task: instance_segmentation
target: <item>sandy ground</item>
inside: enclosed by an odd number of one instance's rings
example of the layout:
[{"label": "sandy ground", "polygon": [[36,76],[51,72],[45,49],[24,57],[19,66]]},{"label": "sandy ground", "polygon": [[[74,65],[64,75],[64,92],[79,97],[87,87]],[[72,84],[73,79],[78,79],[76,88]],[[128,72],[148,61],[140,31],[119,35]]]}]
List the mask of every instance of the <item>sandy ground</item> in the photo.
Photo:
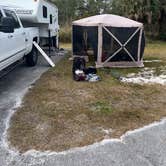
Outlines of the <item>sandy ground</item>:
[{"label": "sandy ground", "polygon": [[[9,149],[6,140],[6,130],[9,126],[10,119],[12,115],[16,109],[21,103],[22,99],[24,95],[31,86],[40,76],[44,72],[49,68],[45,63],[42,63],[36,67],[32,68],[28,68],[23,65],[19,66],[15,70],[0,81],[0,165],[5,166],[71,166],[130,166],[128,165],[137,166],[166,166],[166,129],[166,119],[159,123],[155,123],[142,129],[127,133],[118,140],[105,140],[99,143],[90,146],[72,150],[60,153],[50,152],[38,152],[34,150],[29,151],[24,154],[20,154],[14,149]],[[55,57],[55,61],[60,58]]]},{"label": "sandy ground", "polygon": [[[166,85],[166,66],[162,66],[158,68],[157,69],[153,67],[148,67],[144,68],[138,73],[131,73],[129,74],[125,77],[121,77],[121,81],[125,83],[131,83],[143,85],[146,84],[155,84]],[[145,63],[159,63],[159,64],[163,61],[157,60],[152,60],[150,61],[145,61]]]}]

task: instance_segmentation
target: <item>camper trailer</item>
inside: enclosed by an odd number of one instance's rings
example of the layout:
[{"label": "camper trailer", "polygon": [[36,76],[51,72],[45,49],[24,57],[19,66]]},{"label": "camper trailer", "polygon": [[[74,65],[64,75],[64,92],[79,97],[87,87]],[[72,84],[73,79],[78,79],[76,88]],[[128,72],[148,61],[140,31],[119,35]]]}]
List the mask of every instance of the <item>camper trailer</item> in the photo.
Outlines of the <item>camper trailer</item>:
[{"label": "camper trailer", "polygon": [[58,9],[55,5],[51,3],[46,0],[25,0],[27,1],[19,0],[4,0],[6,1],[0,0],[0,4],[4,5],[5,6],[9,6],[16,11],[17,14],[21,20],[24,27],[38,27],[39,29],[40,45],[45,45],[58,47],[58,34],[59,30],[58,17]]}]

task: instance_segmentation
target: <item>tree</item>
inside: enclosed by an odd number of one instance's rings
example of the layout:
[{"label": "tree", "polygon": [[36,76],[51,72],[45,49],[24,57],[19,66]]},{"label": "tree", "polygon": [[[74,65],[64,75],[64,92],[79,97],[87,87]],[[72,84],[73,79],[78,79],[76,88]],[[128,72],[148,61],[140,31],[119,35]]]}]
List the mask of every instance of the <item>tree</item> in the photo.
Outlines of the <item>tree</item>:
[{"label": "tree", "polygon": [[79,5],[78,5],[80,2],[80,0],[52,0],[52,2],[56,4],[58,6],[59,10],[59,19],[61,24],[68,23],[69,23],[72,21],[72,17],[73,19],[76,15],[76,12]]},{"label": "tree", "polygon": [[156,35],[165,36],[166,39],[166,0],[52,0],[52,2],[56,4],[58,6],[59,10],[59,16],[60,24],[71,24],[72,20],[78,19],[98,14],[108,13],[112,13],[128,17],[135,20],[142,22],[145,24],[145,28],[148,34],[152,35],[152,36]]},{"label": "tree", "polygon": [[166,40],[166,1],[164,0],[160,0],[160,5],[161,3],[160,10],[160,14],[159,23],[160,27],[159,28],[160,34],[160,38]]},{"label": "tree", "polygon": [[76,19],[93,15],[99,14],[106,13],[110,12],[111,6],[111,1],[113,0],[52,0],[52,2],[56,4],[58,6],[59,10],[59,19],[62,24],[71,22],[74,19]]},{"label": "tree", "polygon": [[111,1],[113,0],[87,0],[85,4],[87,10],[86,11],[86,15],[90,16],[91,15],[101,14],[105,13],[109,13],[111,8]]},{"label": "tree", "polygon": [[147,31],[151,36],[155,36],[161,34],[159,33],[165,34],[166,32],[165,24],[166,20],[166,1],[164,0],[113,0],[112,7],[112,12],[118,14],[131,18],[135,20],[143,22]]}]

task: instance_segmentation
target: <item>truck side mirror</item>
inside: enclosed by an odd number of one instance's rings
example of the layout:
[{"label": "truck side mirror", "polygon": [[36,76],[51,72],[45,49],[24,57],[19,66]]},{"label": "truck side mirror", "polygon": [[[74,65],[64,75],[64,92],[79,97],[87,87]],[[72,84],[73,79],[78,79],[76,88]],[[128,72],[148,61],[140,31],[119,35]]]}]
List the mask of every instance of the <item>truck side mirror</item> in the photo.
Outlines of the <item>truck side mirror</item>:
[{"label": "truck side mirror", "polygon": [[14,31],[14,26],[15,22],[13,18],[9,17],[2,17],[1,22],[0,28],[0,32],[9,33],[13,33]]}]

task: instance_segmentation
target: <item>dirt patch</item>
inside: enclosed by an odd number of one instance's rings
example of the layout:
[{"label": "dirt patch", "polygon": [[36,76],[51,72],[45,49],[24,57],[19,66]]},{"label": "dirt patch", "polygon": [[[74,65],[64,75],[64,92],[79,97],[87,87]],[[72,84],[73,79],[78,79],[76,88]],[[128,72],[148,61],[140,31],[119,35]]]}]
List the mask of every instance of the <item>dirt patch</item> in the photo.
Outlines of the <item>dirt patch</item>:
[{"label": "dirt patch", "polygon": [[[72,148],[85,146],[102,140],[105,138],[118,138],[127,131],[142,127],[148,124],[161,119],[162,117],[166,116],[166,111],[165,107],[166,103],[166,86],[158,85],[143,85],[127,84],[121,83],[117,78],[113,77],[112,70],[108,69],[102,69],[98,71],[103,81],[97,83],[77,82],[73,82],[71,75],[71,62],[66,58],[54,69],[52,69],[43,75],[40,80],[36,82],[34,86],[25,97],[22,107],[18,109],[18,110],[12,118],[11,125],[8,138],[11,143],[11,146],[18,148],[22,152],[32,149],[45,151],[50,150],[59,152]],[[131,69],[126,70],[120,73],[130,73]],[[113,70],[114,73],[117,73],[121,70]],[[132,69],[138,72],[140,69]],[[164,59],[163,55],[159,58]]]}]

